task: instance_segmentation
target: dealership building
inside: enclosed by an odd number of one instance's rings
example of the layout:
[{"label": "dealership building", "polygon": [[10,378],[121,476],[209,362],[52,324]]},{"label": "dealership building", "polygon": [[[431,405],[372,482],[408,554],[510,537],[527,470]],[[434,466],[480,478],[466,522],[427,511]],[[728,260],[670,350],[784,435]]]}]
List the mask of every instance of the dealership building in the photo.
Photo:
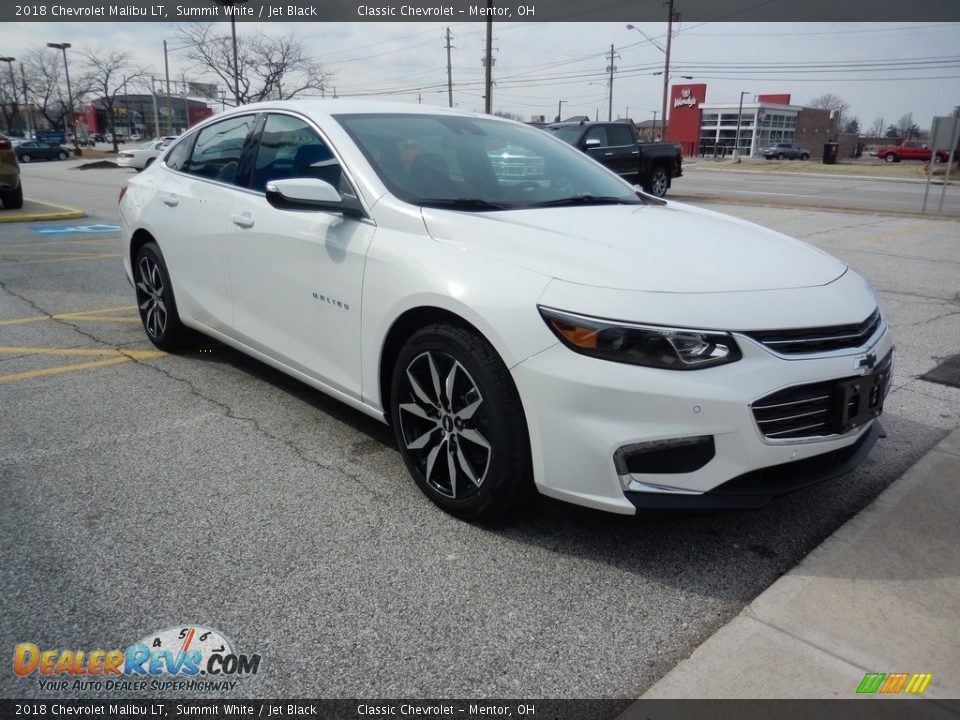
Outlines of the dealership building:
[{"label": "dealership building", "polygon": [[813,156],[820,156],[824,143],[837,137],[830,110],[793,105],[789,94],[760,94],[743,103],[706,103],[707,84],[685,84],[671,86],[666,140],[681,144],[684,155],[722,156],[731,155],[736,147],[743,156],[759,156],[763,148],[781,142],[795,144],[810,150]]}]

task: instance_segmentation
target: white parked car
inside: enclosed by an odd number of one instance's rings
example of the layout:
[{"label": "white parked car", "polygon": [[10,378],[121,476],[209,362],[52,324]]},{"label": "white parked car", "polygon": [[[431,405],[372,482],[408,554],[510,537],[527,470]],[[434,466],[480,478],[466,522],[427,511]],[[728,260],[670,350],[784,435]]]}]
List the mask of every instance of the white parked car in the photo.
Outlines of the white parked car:
[{"label": "white parked car", "polygon": [[[881,430],[876,422],[892,377],[893,342],[869,284],[844,263],[802,242],[740,220],[644,195],[580,152],[540,130],[492,117],[413,105],[340,101],[256,103],[216,117],[188,132],[121,193],[120,214],[126,243],[125,264],[149,339],[159,348],[171,351],[189,342],[191,328],[243,351],[393,427],[400,452],[417,484],[437,505],[461,517],[488,517],[518,505],[531,491],[618,513],[669,507],[757,507],[771,497],[849,471],[867,454]],[[536,181],[498,172],[496,149],[507,147],[539,161]]]},{"label": "white parked car", "polygon": [[154,162],[170,144],[171,139],[156,139],[142,143],[134,149],[122,150],[118,153],[117,165],[120,167],[134,168],[138,170],[143,170]]}]

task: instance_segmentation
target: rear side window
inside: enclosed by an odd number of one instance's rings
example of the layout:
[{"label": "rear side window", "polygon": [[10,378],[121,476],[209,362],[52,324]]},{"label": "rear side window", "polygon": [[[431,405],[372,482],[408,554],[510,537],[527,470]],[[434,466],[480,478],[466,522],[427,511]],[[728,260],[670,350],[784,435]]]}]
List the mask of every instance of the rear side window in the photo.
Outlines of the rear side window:
[{"label": "rear side window", "polygon": [[188,173],[227,183],[234,184],[243,148],[255,124],[256,116],[251,115],[230,118],[210,125],[199,132],[187,166],[183,169]]},{"label": "rear side window", "polygon": [[623,146],[635,144],[634,134],[627,125],[612,125],[607,128],[607,134],[610,146]]},{"label": "rear side window", "polygon": [[312,178],[326,181],[338,190],[344,190],[341,186],[342,175],[341,166],[325,141],[303,120],[289,115],[271,114],[267,119],[261,134],[255,162],[253,189],[263,192],[268,181],[290,178]]},{"label": "rear side window", "polygon": [[589,129],[584,139],[585,142],[592,140],[599,140],[599,147],[606,147],[610,146],[607,137],[607,130],[605,126],[594,126]]}]

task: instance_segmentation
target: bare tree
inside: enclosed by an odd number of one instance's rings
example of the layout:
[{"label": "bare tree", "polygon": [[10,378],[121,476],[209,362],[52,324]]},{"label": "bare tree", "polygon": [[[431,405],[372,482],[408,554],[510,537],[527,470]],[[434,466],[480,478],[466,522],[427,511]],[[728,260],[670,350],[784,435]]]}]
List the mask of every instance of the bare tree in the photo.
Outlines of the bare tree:
[{"label": "bare tree", "polygon": [[831,93],[825,93],[809,101],[808,107],[832,110],[838,110],[846,105],[846,102],[841,98]]},{"label": "bare tree", "polygon": [[[252,34],[244,33],[237,38],[237,57],[239,68],[239,91],[241,104],[275,98],[288,99],[307,91],[322,91],[333,76],[322,64],[306,54],[302,41],[292,33],[284,36],[274,37],[262,31],[257,31]],[[187,46],[187,55],[198,70],[214,73],[229,89],[234,87],[233,47],[230,35],[217,35],[217,26],[194,23],[177,26],[180,38]]]},{"label": "bare tree", "polygon": [[147,77],[147,71],[143,68],[132,65],[130,53],[96,48],[86,48],[80,52],[85,59],[86,80],[98,103],[106,110],[108,119],[114,152],[118,151],[116,131],[115,106],[117,96],[121,93],[126,94],[130,82],[137,86]]},{"label": "bare tree", "polygon": [[874,121],[871,127],[870,134],[874,137],[880,137],[884,130],[883,119],[882,117],[877,117]]},{"label": "bare tree", "polygon": [[[52,127],[63,126],[66,133],[66,117],[68,113],[68,94],[64,71],[62,55],[44,47],[29,49],[24,56],[24,68],[27,80],[30,103],[34,105]],[[72,85],[73,99],[76,105],[89,93],[89,86],[86,78],[80,76]]]},{"label": "bare tree", "polygon": [[912,112],[903,115],[898,119],[894,126],[899,137],[904,140],[911,140],[919,138],[921,134],[919,127],[912,121]]},{"label": "bare tree", "polygon": [[7,68],[0,64],[0,112],[2,112],[4,124],[8,131],[13,131],[16,125],[22,126],[23,122],[18,112],[19,102],[19,92],[15,80],[11,83],[11,78]]}]

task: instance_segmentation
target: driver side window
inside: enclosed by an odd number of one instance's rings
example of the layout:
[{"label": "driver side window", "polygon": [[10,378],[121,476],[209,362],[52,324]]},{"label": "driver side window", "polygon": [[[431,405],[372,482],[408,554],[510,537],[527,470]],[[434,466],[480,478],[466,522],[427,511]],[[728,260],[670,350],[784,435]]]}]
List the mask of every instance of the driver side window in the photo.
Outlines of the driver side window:
[{"label": "driver side window", "polygon": [[272,113],[267,119],[260,137],[254,171],[253,189],[265,193],[266,184],[273,180],[292,178],[313,178],[326,181],[342,193],[346,182],[343,176],[340,165],[330,148],[309,125],[296,117]]}]

